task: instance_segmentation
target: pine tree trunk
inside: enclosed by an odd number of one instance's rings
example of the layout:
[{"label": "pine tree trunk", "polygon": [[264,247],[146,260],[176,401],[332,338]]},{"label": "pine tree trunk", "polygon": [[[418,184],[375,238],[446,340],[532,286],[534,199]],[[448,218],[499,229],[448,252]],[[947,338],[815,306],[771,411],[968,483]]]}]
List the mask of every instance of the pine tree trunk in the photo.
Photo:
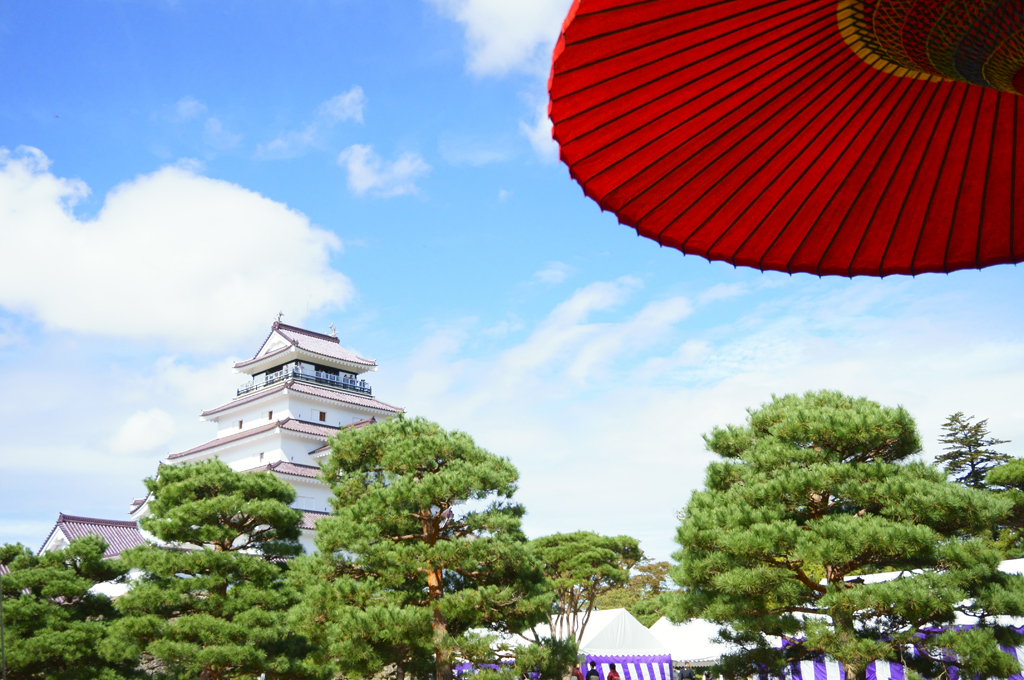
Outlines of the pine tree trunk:
[{"label": "pine tree trunk", "polygon": [[862,667],[857,667],[850,664],[844,664],[843,668],[846,680],[866,680],[866,665]]},{"label": "pine tree trunk", "polygon": [[[846,608],[834,607],[831,613],[834,628],[836,633],[852,642],[856,637],[854,612]],[[843,666],[845,673],[846,680],[866,680],[866,664],[858,665],[849,661],[844,661]]]},{"label": "pine tree trunk", "polygon": [[435,603],[431,623],[433,634],[433,641],[435,653],[435,680],[452,680],[452,672],[450,654],[445,641],[447,634],[447,622],[438,605],[443,594],[442,577],[441,570],[431,570],[427,576],[430,599]]}]

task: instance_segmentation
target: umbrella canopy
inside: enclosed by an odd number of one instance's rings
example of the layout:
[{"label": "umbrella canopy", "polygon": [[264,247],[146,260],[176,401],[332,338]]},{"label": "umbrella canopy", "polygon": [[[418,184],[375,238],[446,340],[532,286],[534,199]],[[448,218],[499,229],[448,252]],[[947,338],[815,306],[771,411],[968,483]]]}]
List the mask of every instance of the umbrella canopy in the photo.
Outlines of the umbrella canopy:
[{"label": "umbrella canopy", "polygon": [[1017,93],[1024,90],[1024,0],[575,0],[556,46],[549,88],[549,113],[562,158],[585,193],[642,235],[687,253],[759,269],[850,276],[944,272],[1024,260],[1024,154],[1018,131],[1024,132],[1024,112]]}]

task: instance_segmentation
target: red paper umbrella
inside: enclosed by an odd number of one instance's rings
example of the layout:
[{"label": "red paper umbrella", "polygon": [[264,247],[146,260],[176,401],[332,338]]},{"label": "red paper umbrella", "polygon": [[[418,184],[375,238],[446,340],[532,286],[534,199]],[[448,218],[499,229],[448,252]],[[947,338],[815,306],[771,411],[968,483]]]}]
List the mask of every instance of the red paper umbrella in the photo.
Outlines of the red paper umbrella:
[{"label": "red paper umbrella", "polygon": [[1016,93],[1024,91],[1024,0],[575,0],[555,50],[548,106],[562,158],[587,195],[644,236],[687,253],[761,269],[852,276],[944,272],[1024,260],[1024,153],[1017,130],[1024,132],[1024,111]]}]

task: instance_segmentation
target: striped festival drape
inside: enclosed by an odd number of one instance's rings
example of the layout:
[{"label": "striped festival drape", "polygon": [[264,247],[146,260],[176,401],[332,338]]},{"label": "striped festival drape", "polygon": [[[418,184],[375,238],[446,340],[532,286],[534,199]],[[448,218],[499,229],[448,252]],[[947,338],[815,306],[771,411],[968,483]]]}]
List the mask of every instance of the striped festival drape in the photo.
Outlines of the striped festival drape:
[{"label": "striped festival drape", "polygon": [[[829,660],[823,661],[802,661],[789,666],[784,680],[846,680],[842,664]],[[866,672],[867,680],[906,680],[905,668],[901,664],[884,661],[877,661],[868,665]],[[1024,646],[1015,648],[1003,648],[1004,651],[1012,655],[1020,662],[1024,660]],[[1019,672],[1011,676],[1009,680],[1024,680],[1024,673]],[[957,680],[955,669],[951,669],[951,680]]]},{"label": "striped festival drape", "polygon": [[601,680],[606,680],[611,664],[616,664],[616,668],[622,680],[672,680],[671,656],[667,655],[639,656],[597,656],[587,655],[585,664],[584,672],[589,668],[591,661],[596,663]]}]

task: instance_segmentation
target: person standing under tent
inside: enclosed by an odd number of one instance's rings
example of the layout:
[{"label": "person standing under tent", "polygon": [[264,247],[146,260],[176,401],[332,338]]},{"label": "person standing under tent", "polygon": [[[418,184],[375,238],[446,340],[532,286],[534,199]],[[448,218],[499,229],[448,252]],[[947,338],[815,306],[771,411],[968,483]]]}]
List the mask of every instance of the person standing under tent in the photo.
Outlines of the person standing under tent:
[{"label": "person standing under tent", "polygon": [[600,674],[596,667],[596,662],[590,661],[590,668],[586,675],[586,680],[600,680]]},{"label": "person standing under tent", "polygon": [[613,662],[609,666],[609,672],[606,677],[606,680],[621,680],[619,674],[617,673],[616,666]]},{"label": "person standing under tent", "polygon": [[579,662],[573,668],[571,672],[571,676],[573,680],[584,680],[584,676],[581,670]]},{"label": "person standing under tent", "polygon": [[696,677],[694,672],[691,667],[689,662],[686,662],[683,668],[680,669],[678,677],[678,680],[695,680]]}]

